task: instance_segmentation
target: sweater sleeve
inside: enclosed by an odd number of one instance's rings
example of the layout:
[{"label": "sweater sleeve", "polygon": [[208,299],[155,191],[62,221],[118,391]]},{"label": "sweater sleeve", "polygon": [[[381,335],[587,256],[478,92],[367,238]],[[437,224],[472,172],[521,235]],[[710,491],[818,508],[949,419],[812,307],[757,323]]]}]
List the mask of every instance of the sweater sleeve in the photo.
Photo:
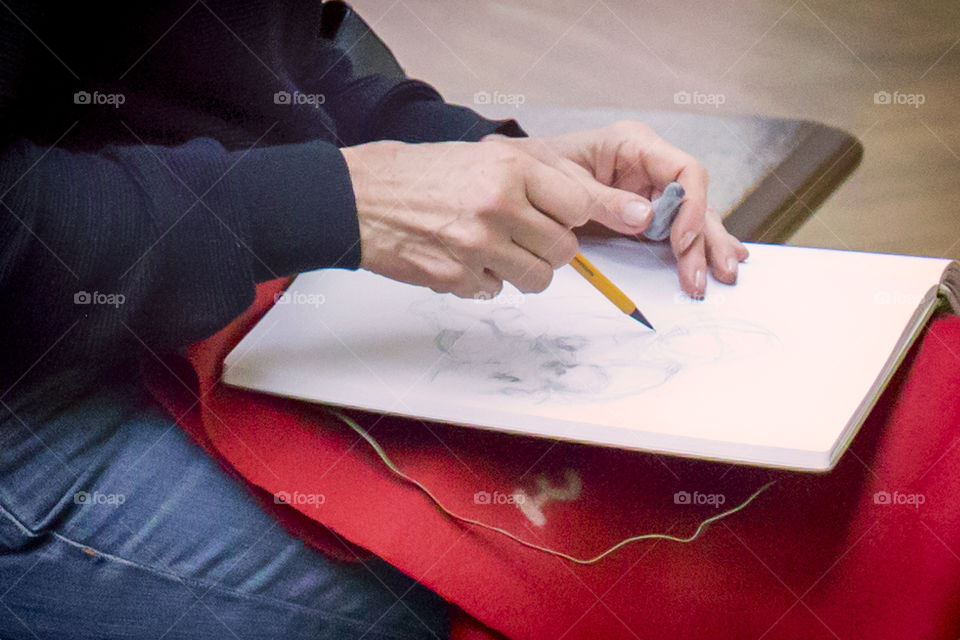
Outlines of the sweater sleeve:
[{"label": "sweater sleeve", "polygon": [[349,172],[338,148],[327,143],[311,142],[228,152],[214,140],[201,138],[177,147],[110,146],[95,154],[74,153],[19,140],[0,151],[0,284],[2,340],[12,359],[28,366],[69,331],[71,337],[56,348],[55,357],[69,361],[98,359],[142,343],[157,351],[183,346],[208,336],[232,320],[253,301],[255,282],[319,267],[357,267],[360,259],[359,233]]},{"label": "sweater sleeve", "polygon": [[324,4],[320,16],[320,40],[329,43],[328,56],[317,56],[316,61],[289,65],[297,70],[303,84],[332,94],[326,107],[335,120],[342,140],[348,145],[374,140],[390,139],[408,142],[476,141],[493,132],[515,137],[527,135],[514,120],[490,120],[466,107],[447,103],[433,87],[421,81],[408,78],[389,48],[359,15],[344,3],[330,2]]},{"label": "sweater sleeve", "polygon": [[[349,146],[386,138],[408,142],[475,141],[492,132],[520,135],[516,122],[490,120],[465,107],[445,103],[439,93],[424,82],[408,78],[386,45],[353,10],[342,3],[300,3],[289,0],[251,0],[240,3],[229,0],[209,0],[201,10],[190,11],[177,28],[162,38],[147,58],[137,64],[125,81],[164,87],[164,91],[196,102],[198,96],[214,94],[217,99],[203,105],[227,121],[256,112],[261,123],[278,122],[274,138],[282,140],[300,139],[306,131],[332,139],[339,146]],[[178,15],[171,7],[145,9],[155,30],[169,23]],[[328,115],[333,127],[323,122]]]},{"label": "sweater sleeve", "polygon": [[[493,132],[513,137],[519,137],[527,135],[514,120],[492,120],[485,118],[467,107],[446,103],[438,92],[428,84],[415,80],[405,79],[397,82],[392,82],[369,101],[366,111],[358,111],[347,106],[340,107],[333,105],[330,109],[338,123],[338,128],[355,143],[387,139],[415,143],[449,141],[476,141]],[[371,84],[383,81],[380,77],[364,79]],[[368,92],[354,89],[347,94],[364,94]],[[340,104],[349,106],[351,99],[346,97]]]}]

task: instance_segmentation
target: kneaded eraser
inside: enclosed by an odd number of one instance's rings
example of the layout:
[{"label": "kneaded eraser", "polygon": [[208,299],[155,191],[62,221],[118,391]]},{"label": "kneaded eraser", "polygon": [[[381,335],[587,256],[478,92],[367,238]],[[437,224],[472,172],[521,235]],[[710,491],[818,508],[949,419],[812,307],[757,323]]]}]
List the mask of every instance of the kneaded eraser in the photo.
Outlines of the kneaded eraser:
[{"label": "kneaded eraser", "polygon": [[685,194],[683,187],[677,182],[671,182],[665,187],[661,196],[652,202],[653,216],[649,225],[641,234],[648,239],[658,241],[666,240],[669,236],[672,225],[678,213]]}]

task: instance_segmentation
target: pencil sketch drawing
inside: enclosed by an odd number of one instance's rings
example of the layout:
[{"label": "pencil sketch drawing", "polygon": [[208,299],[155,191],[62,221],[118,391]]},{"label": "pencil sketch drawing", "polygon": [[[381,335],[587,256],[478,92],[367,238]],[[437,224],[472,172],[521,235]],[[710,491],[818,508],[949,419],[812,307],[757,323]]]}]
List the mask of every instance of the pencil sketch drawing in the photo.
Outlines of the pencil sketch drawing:
[{"label": "pencil sketch drawing", "polygon": [[527,397],[535,402],[562,400],[596,402],[610,401],[658,388],[683,370],[759,355],[779,343],[776,335],[762,326],[736,318],[698,317],[653,332],[639,329],[616,314],[591,314],[565,311],[558,322],[545,322],[542,318],[535,320],[519,306],[471,305],[415,306],[414,310],[436,330],[434,344],[442,356],[432,370],[432,379],[468,381],[474,392]]}]

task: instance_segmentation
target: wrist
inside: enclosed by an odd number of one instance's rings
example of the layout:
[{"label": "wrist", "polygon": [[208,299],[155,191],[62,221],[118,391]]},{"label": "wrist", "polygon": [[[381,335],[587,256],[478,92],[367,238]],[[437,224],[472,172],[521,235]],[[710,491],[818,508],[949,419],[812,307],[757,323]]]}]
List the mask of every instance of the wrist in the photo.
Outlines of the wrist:
[{"label": "wrist", "polygon": [[374,240],[381,220],[396,203],[397,195],[401,190],[401,185],[396,184],[396,163],[401,150],[411,145],[395,141],[378,141],[340,149],[347,167],[354,197],[359,235],[360,258],[359,263],[360,268],[371,269],[373,264],[377,259]]}]

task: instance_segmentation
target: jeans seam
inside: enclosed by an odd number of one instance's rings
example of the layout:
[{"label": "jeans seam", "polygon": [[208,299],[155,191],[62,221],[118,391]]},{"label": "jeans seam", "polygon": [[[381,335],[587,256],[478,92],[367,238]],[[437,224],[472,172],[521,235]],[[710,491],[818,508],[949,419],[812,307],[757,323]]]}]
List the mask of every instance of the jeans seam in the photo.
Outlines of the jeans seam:
[{"label": "jeans seam", "polygon": [[[321,619],[349,624],[367,633],[380,619],[370,623],[363,622],[353,618],[323,611],[303,605],[261,595],[244,593],[217,583],[209,583],[195,578],[181,576],[171,571],[143,564],[112,554],[104,552],[92,546],[84,544],[67,537],[55,530],[37,532],[28,527],[0,502],[0,514],[13,522],[28,538],[37,539],[50,536],[70,546],[83,550],[93,551],[99,557],[186,584],[221,592],[240,598],[307,612],[318,615]],[[405,640],[413,636],[406,634],[398,634],[379,630],[375,632],[382,636]],[[195,596],[198,604],[202,602],[206,594]],[[427,627],[431,634],[435,632]]]},{"label": "jeans seam", "polygon": [[0,514],[13,523],[21,532],[21,533],[29,538],[38,538],[40,535],[22,522],[17,516],[0,502]]},{"label": "jeans seam", "polygon": [[[53,536],[65,543],[80,549],[88,549],[109,560],[123,564],[185,583],[229,594],[239,598],[277,605],[293,609],[301,610],[315,614],[326,620],[336,621],[346,623],[357,627],[368,633],[376,623],[366,623],[353,618],[323,611],[303,605],[261,595],[244,593],[214,582],[210,583],[194,578],[180,576],[171,571],[143,564],[112,554],[103,552],[96,548],[73,540],[55,531],[49,531]],[[377,630],[376,633],[401,640],[405,640],[411,636],[405,634],[396,634]],[[195,596],[198,604],[202,602],[205,595]]]}]

